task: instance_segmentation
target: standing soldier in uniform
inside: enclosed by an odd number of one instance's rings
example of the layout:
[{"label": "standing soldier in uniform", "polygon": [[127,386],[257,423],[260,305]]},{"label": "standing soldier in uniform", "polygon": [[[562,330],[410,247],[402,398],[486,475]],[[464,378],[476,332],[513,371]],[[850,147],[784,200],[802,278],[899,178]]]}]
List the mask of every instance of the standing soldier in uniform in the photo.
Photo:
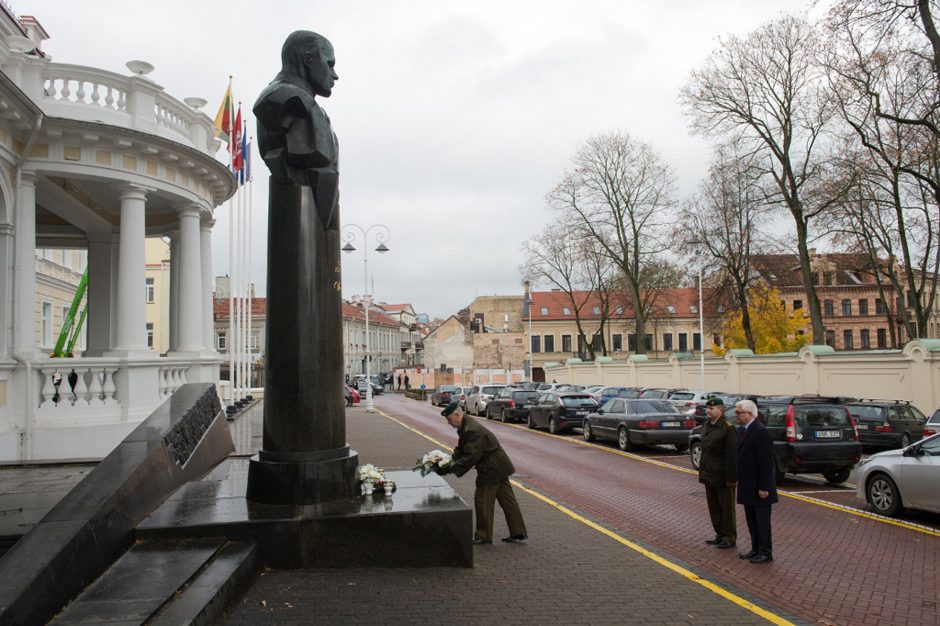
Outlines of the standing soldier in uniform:
[{"label": "standing soldier in uniform", "polygon": [[706,400],[706,410],[707,420],[701,430],[701,456],[699,464],[699,480],[705,487],[708,508],[715,535],[713,539],[707,539],[706,543],[723,549],[735,547],[736,536],[735,488],[737,484],[737,439],[736,430],[724,417],[724,404],[722,399],[714,397]]},{"label": "standing soldier in uniform", "polygon": [[515,470],[511,461],[494,434],[476,420],[464,414],[457,401],[449,403],[441,413],[458,433],[458,444],[454,449],[452,457],[454,462],[448,469],[439,471],[441,475],[453,472],[457,477],[462,476],[475,466],[477,471],[476,488],[474,496],[476,527],[473,544],[492,544],[495,502],[498,501],[505,515],[510,535],[501,539],[510,544],[528,539],[526,527],[509,479]]}]

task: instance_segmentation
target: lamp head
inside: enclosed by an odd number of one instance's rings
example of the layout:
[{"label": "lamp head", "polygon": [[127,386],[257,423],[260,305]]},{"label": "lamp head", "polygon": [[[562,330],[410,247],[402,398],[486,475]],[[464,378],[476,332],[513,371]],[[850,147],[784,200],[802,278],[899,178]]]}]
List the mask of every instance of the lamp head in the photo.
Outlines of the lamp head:
[{"label": "lamp head", "polygon": [[389,251],[389,249],[384,243],[380,243],[378,247],[375,248],[375,252],[376,251],[380,253],[384,253]]},{"label": "lamp head", "polygon": [[342,247],[342,251],[348,253],[355,251],[357,249],[349,242],[348,242]]}]

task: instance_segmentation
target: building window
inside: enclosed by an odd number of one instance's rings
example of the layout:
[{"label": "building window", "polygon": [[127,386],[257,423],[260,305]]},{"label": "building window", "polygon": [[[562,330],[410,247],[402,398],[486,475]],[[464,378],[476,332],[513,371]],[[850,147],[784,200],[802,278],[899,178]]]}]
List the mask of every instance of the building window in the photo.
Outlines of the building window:
[{"label": "building window", "polygon": [[615,352],[619,352],[623,350],[622,334],[612,334],[613,350]]},{"label": "building window", "polygon": [[572,352],[572,339],[571,335],[562,335],[562,352],[568,353]]},{"label": "building window", "polygon": [[577,351],[579,355],[584,353],[586,349],[585,341],[585,337],[579,334],[577,338]]},{"label": "building window", "polygon": [[850,350],[854,349],[854,343],[853,332],[850,328],[843,331],[843,346],[845,350]]},{"label": "building window", "polygon": [[887,343],[886,340],[886,329],[882,328],[878,328],[876,332],[877,348],[882,349],[886,348]]},{"label": "building window", "polygon": [[823,314],[827,316],[834,316],[834,308],[833,301],[829,299],[824,300],[824,310]]},{"label": "building window", "polygon": [[667,305],[666,308],[668,313],[673,314],[677,313],[676,312],[676,310],[674,306],[672,305]]},{"label": "building window", "polygon": [[803,305],[802,300],[794,300],[793,303],[793,309],[794,311],[799,310],[803,308]]},{"label": "building window", "polygon": [[153,348],[154,344],[154,323],[146,323],[147,343],[147,348]]},{"label": "building window", "polygon": [[542,307],[540,310],[542,316],[548,316],[548,308],[546,307]]},{"label": "building window", "polygon": [[648,351],[653,349],[653,335],[648,333],[644,335],[644,340],[645,346]]},{"label": "building window", "polygon": [[622,306],[618,306],[615,310],[616,315],[618,315],[618,316],[623,314],[623,308]]},{"label": "building window", "polygon": [[631,352],[636,352],[637,343],[636,342],[636,335],[633,333],[628,333],[628,350]]},{"label": "building window", "polygon": [[859,315],[868,315],[868,299],[858,299],[858,311]]},{"label": "building window", "polygon": [[687,333],[678,333],[678,348],[680,352],[688,352],[688,337]]},{"label": "building window", "polygon": [[860,345],[861,349],[871,349],[870,336],[870,329],[860,329]]},{"label": "building window", "polygon": [[712,340],[713,347],[714,346],[721,346],[721,339],[720,335],[716,334],[714,334]]},{"label": "building window", "polygon": [[554,352],[554,335],[544,335],[544,352],[549,353]]},{"label": "building window", "polygon": [[701,341],[701,334],[696,331],[693,335],[693,350],[700,351],[702,350]]},{"label": "building window", "polygon": [[600,315],[601,313],[601,308],[598,306],[594,306],[592,310],[594,315]]},{"label": "building window", "polygon": [[825,333],[825,345],[835,348],[835,330],[826,330]]},{"label": "building window", "polygon": [[834,283],[834,276],[833,272],[825,272],[824,275],[824,285],[833,285]]},{"label": "building window", "polygon": [[842,316],[851,316],[852,312],[851,299],[842,299]]},{"label": "building window", "polygon": [[533,335],[531,338],[532,345],[531,348],[532,353],[541,353],[541,337],[538,335]]},{"label": "building window", "polygon": [[663,333],[663,350],[668,351],[673,351],[673,337],[672,333]]},{"label": "building window", "polygon": [[698,312],[697,306],[693,304],[691,305],[690,306],[690,310],[692,314],[697,314]]},{"label": "building window", "polygon": [[599,334],[595,334],[592,340],[593,346],[593,350],[596,352],[602,351],[602,336]]},{"label": "building window", "polygon": [[819,283],[819,277],[818,273],[814,272],[811,275],[811,280],[813,285],[818,285]]},{"label": "building window", "polygon": [[568,307],[563,307],[563,314],[567,316],[567,315],[571,315],[571,309]]},{"label": "building window", "polygon": [[879,298],[875,298],[875,311],[877,315],[881,315],[885,314],[885,310],[883,301]]},{"label": "building window", "polygon": [[[255,352],[260,352],[260,348],[261,340],[260,335],[261,335],[260,331],[256,332],[251,332],[251,350]],[[384,343],[380,337],[380,344],[385,344]]]},{"label": "building window", "polygon": [[226,332],[217,332],[217,350],[220,352],[226,352]]},{"label": "building window", "polygon": [[147,277],[149,278],[145,278],[145,295],[147,303],[154,303],[154,278]]},{"label": "building window", "polygon": [[52,348],[52,328],[53,306],[51,302],[43,302],[41,310],[41,344],[43,348]]}]

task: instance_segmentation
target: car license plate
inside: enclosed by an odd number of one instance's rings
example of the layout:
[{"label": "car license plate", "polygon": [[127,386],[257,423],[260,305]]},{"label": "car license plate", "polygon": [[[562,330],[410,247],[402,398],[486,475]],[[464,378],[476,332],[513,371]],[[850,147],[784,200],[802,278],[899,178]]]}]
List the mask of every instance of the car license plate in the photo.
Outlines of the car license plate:
[{"label": "car license plate", "polygon": [[662,422],[662,426],[665,428],[678,427],[682,424],[680,422],[672,421],[668,422]]},{"label": "car license plate", "polygon": [[868,430],[868,425],[866,424],[856,424],[857,429],[860,430]]},{"label": "car license plate", "polygon": [[815,431],[815,437],[818,439],[836,439],[841,438],[841,431]]},{"label": "car license plate", "polygon": [[583,416],[587,415],[588,412],[586,411],[576,411],[575,414],[577,416]]}]

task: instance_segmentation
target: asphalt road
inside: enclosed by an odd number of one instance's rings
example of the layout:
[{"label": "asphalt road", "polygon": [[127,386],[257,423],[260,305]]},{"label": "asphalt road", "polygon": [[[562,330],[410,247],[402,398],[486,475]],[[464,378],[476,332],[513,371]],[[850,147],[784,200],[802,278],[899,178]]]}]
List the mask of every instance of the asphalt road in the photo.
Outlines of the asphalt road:
[{"label": "asphalt road", "polygon": [[[914,513],[898,520],[873,515],[855,496],[854,488],[828,485],[819,477],[789,477],[780,485],[781,502],[774,507],[774,563],[757,566],[737,558],[736,550],[718,551],[703,542],[712,535],[702,488],[686,457],[664,446],[635,453],[620,452],[613,444],[584,442],[578,432],[558,437],[520,425],[487,421],[515,462],[518,483],[558,502],[604,528],[617,532],[718,584],[745,591],[768,604],[813,623],[868,624],[940,624],[940,595],[937,572],[940,559],[940,516]],[[455,444],[456,434],[439,415],[439,408],[395,394],[376,397],[376,406],[386,415],[448,446]],[[742,509],[738,521],[741,551],[749,548]]]}]

